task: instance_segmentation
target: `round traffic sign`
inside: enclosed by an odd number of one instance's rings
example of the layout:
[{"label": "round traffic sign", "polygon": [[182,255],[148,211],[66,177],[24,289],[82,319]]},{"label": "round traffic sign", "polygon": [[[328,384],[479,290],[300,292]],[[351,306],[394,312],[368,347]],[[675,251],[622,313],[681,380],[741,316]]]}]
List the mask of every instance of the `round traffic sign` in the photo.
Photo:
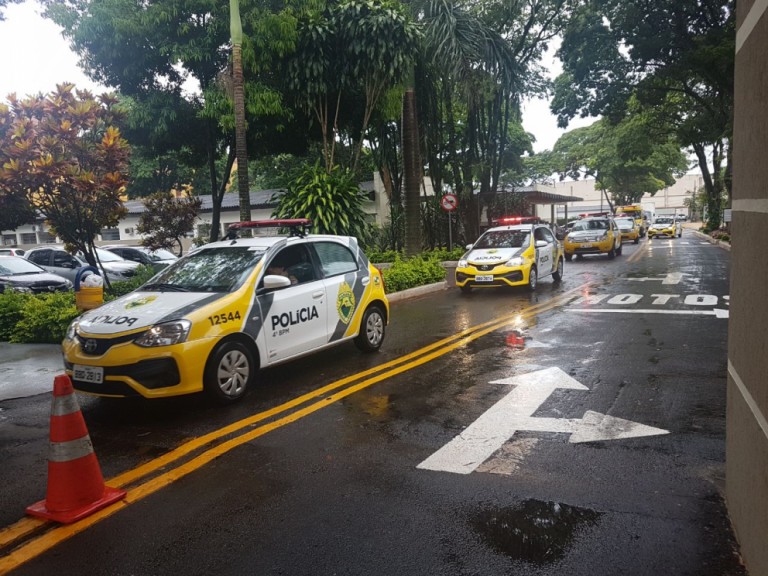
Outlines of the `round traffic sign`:
[{"label": "round traffic sign", "polygon": [[454,211],[456,209],[458,200],[455,194],[447,193],[442,196],[441,201],[441,205],[442,209],[448,212]]}]

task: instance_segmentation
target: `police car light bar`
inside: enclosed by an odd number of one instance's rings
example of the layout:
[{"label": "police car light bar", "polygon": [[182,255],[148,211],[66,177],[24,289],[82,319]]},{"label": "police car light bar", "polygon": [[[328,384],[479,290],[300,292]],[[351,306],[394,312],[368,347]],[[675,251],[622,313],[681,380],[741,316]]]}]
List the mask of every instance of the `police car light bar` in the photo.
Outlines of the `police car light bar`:
[{"label": "police car light bar", "polygon": [[301,218],[295,219],[279,219],[252,221],[233,223],[228,229],[241,229],[271,227],[288,228],[291,236],[305,236],[308,228],[312,225],[311,219]]},{"label": "police car light bar", "polygon": [[530,223],[538,223],[542,220],[538,217],[526,216],[515,216],[513,217],[504,217],[494,220],[493,222],[498,225],[508,225]]}]

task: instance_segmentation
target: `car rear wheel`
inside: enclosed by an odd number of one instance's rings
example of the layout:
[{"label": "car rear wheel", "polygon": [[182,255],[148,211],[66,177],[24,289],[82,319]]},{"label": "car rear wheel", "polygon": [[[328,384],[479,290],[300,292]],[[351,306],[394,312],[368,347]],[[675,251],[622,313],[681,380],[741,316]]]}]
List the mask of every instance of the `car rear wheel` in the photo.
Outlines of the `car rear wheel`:
[{"label": "car rear wheel", "polygon": [[614,259],[616,256],[616,250],[614,246],[612,246],[608,253],[608,258],[610,259]]},{"label": "car rear wheel", "polygon": [[538,283],[538,278],[536,266],[532,266],[529,272],[529,280],[527,286],[528,291],[533,292],[535,291]]},{"label": "car rear wheel", "polygon": [[623,251],[623,244],[620,244],[616,252],[617,255],[621,255]]},{"label": "car rear wheel", "polygon": [[560,258],[559,260],[558,258],[558,263],[557,268],[553,274],[553,278],[555,282],[559,282],[562,280],[563,274],[564,263],[562,258]]},{"label": "car rear wheel", "polygon": [[365,312],[362,319],[359,333],[354,342],[359,349],[365,352],[373,352],[378,350],[382,345],[385,335],[385,321],[384,316],[381,310],[378,306],[371,306]]},{"label": "car rear wheel", "polygon": [[634,244],[638,244],[639,242],[639,237],[634,239]]},{"label": "car rear wheel", "polygon": [[221,344],[213,351],[207,363],[204,374],[204,389],[213,399],[220,403],[227,404],[237,401],[244,395],[253,379],[257,367],[252,352],[242,343],[235,341],[229,341]]},{"label": "car rear wheel", "polygon": [[567,254],[566,253],[565,258],[568,262],[572,261],[573,255]]}]

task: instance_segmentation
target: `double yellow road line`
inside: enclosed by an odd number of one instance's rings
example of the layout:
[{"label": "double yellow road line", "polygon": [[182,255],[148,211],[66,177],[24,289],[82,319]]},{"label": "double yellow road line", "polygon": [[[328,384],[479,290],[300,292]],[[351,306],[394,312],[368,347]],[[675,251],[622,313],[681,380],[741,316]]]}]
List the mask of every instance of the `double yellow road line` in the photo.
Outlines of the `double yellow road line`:
[{"label": "double yellow road line", "polygon": [[187,442],[161,456],[110,479],[107,483],[111,487],[127,488],[127,497],[117,503],[73,524],[59,525],[37,518],[24,518],[0,531],[0,550],[17,546],[0,559],[0,575],[4,574],[108,517],[150,495],[191,473],[218,457],[243,444],[302,418],[377,383],[427,363],[513,322],[524,320],[562,305],[589,287],[588,283],[561,294],[547,301],[469,328],[408,354],[370,369],[339,380],[266,411],[251,416]]}]

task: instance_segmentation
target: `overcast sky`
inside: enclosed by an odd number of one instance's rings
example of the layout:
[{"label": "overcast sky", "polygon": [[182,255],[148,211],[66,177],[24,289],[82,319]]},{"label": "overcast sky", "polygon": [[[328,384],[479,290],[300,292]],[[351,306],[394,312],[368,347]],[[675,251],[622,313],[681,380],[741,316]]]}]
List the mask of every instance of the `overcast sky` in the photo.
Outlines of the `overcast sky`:
[{"label": "overcast sky", "polygon": [[[29,0],[21,4],[7,6],[4,20],[0,24],[0,101],[4,101],[7,95],[14,92],[20,97],[52,91],[58,83],[72,82],[79,88],[88,88],[99,94],[105,89],[91,82],[77,66],[77,58],[63,38],[59,27],[38,15],[41,9],[36,2]],[[555,117],[549,112],[548,101],[534,100],[523,103],[523,127],[536,137],[535,151],[550,149],[564,130],[557,128]],[[590,124],[593,120],[576,119],[569,128]],[[550,68],[553,75],[559,73],[559,62],[553,59]]]}]

